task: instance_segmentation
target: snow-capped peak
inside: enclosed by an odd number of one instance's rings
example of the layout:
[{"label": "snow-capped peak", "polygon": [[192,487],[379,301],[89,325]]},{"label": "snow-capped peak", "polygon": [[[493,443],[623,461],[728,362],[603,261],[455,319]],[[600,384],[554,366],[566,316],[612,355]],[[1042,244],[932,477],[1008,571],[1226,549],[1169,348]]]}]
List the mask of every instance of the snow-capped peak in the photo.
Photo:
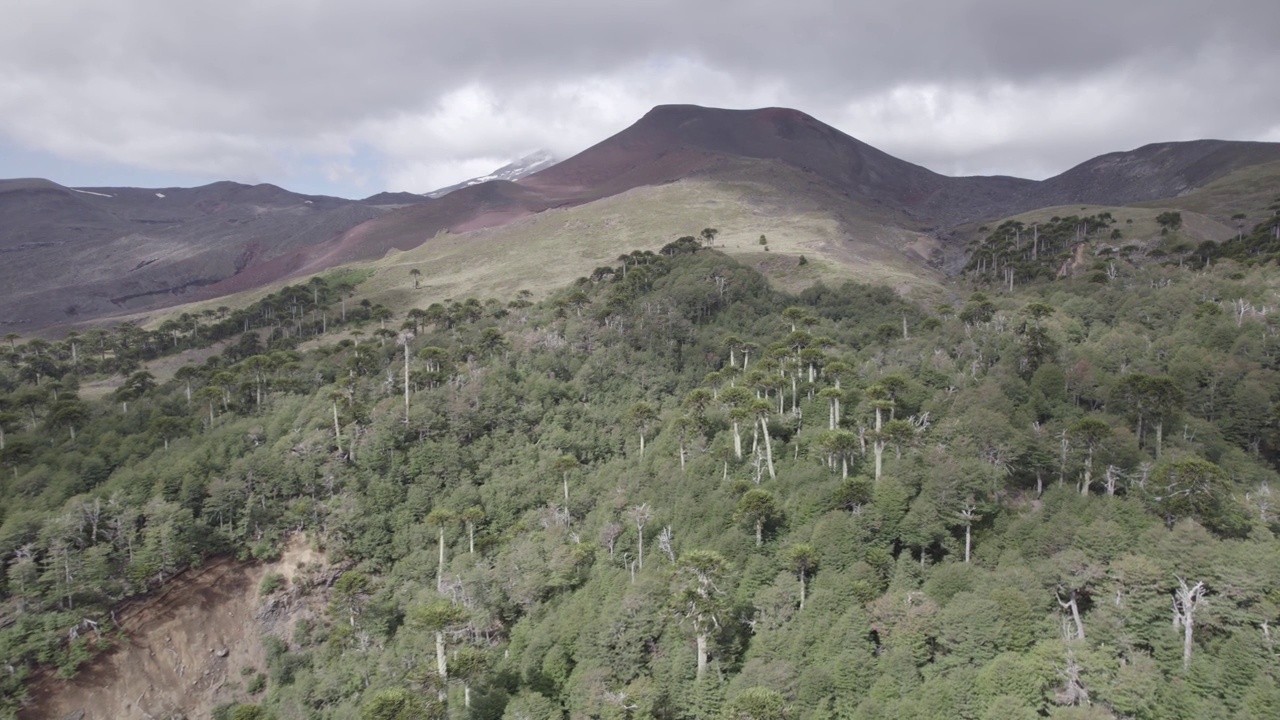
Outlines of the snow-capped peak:
[{"label": "snow-capped peak", "polygon": [[546,150],[538,150],[499,168],[487,175],[471,179],[424,194],[429,198],[438,198],[456,190],[490,181],[499,180],[514,181],[555,165],[560,160]]}]

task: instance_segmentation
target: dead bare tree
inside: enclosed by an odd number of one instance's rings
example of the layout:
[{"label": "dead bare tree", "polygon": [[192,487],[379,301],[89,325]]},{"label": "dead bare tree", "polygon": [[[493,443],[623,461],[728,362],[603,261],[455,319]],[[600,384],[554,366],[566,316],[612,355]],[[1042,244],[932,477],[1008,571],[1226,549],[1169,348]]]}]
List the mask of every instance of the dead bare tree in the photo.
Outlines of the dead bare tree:
[{"label": "dead bare tree", "polygon": [[627,517],[636,525],[638,537],[638,548],[636,560],[639,569],[643,571],[643,547],[644,527],[653,518],[653,511],[648,502],[632,507],[627,510]]},{"label": "dead bare tree", "polygon": [[1062,594],[1063,589],[1060,585],[1057,595],[1057,600],[1060,606],[1064,610],[1069,610],[1074,626],[1076,639],[1083,641],[1085,638],[1085,631],[1079,610],[1077,590],[1073,588],[1066,589],[1069,599],[1064,600]]},{"label": "dead bare tree", "polygon": [[1181,577],[1176,577],[1180,586],[1173,591],[1173,628],[1182,629],[1184,634],[1183,657],[1184,670],[1188,669],[1191,661],[1193,648],[1194,614],[1205,602],[1206,589],[1203,582],[1198,582],[1193,586],[1189,587],[1185,579]]},{"label": "dead bare tree", "polygon": [[613,558],[617,539],[620,537],[623,531],[623,526],[616,522],[609,522],[601,529],[600,536],[600,541],[609,551],[610,558]]},{"label": "dead bare tree", "polygon": [[663,528],[658,537],[658,544],[659,550],[665,554],[673,564],[676,558],[673,548],[673,532],[669,525]]}]

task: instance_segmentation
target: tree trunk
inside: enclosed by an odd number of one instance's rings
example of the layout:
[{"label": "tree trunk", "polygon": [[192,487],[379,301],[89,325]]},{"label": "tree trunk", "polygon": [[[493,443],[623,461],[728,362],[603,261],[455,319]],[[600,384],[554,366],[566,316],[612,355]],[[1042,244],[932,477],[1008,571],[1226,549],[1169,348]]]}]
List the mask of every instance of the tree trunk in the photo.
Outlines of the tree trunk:
[{"label": "tree trunk", "polygon": [[645,441],[644,432],[639,433],[639,439],[640,457],[642,460],[644,456],[645,446]]},{"label": "tree trunk", "polygon": [[474,554],[474,522],[468,522],[468,530],[469,552],[470,554]]},{"label": "tree trunk", "polygon": [[410,400],[409,369],[409,343],[407,335],[404,344],[404,393],[405,421],[407,425],[409,422]]},{"label": "tree trunk", "polygon": [[1161,459],[1162,445],[1163,425],[1163,421],[1157,421],[1154,423],[1156,435],[1155,458],[1157,462]]},{"label": "tree trunk", "polygon": [[1193,646],[1193,615],[1188,613],[1183,622],[1184,637],[1183,650],[1183,663],[1184,671],[1188,669],[1192,658]]},{"label": "tree trunk", "polygon": [[443,585],[443,575],[445,567],[444,527],[442,525],[439,530],[439,541],[438,545],[439,555],[439,561],[437,577],[437,592],[441,592]]},{"label": "tree trunk", "polygon": [[873,442],[874,466],[874,481],[877,485],[881,479],[882,471],[882,464],[883,452],[885,445],[880,435],[882,427],[882,410],[878,406],[875,410],[875,438]]},{"label": "tree trunk", "polygon": [[1067,457],[1069,446],[1069,441],[1064,430],[1060,442],[1059,487],[1063,486],[1065,481],[1065,473],[1067,461]]},{"label": "tree trunk", "polygon": [[760,422],[765,445],[767,465],[770,477],[770,479],[776,479],[776,474],[773,462],[771,446],[771,442],[765,418],[761,417]]},{"label": "tree trunk", "polygon": [[699,681],[704,677],[708,662],[708,640],[707,635],[699,633],[696,638],[697,646],[697,670],[696,677]]},{"label": "tree trunk", "polygon": [[1085,632],[1082,620],[1079,613],[1076,593],[1073,589],[1070,594],[1070,601],[1064,602],[1059,596],[1058,601],[1062,609],[1069,609],[1076,629],[1076,639],[1083,641],[1085,638]]},{"label": "tree trunk", "polygon": [[1090,489],[1092,478],[1093,456],[1093,448],[1090,446],[1087,455],[1082,482],[1080,491],[1082,495],[1088,495]]},{"label": "tree trunk", "polygon": [[734,450],[736,459],[740,461],[742,458],[742,445],[740,427],[738,421],[734,419],[733,426]]},{"label": "tree trunk", "polygon": [[966,564],[970,563],[971,553],[971,524],[966,523],[965,530],[965,557],[964,561]]},{"label": "tree trunk", "polygon": [[806,597],[806,577],[803,571],[799,573],[800,597],[799,609],[803,610],[805,605]]},{"label": "tree trunk", "polygon": [[341,451],[341,435],[336,399],[332,404],[332,410],[335,433],[335,440],[339,451]]},{"label": "tree trunk", "polygon": [[755,523],[755,536],[757,547],[762,546],[763,538],[763,519],[757,519]]},{"label": "tree trunk", "polygon": [[441,685],[438,696],[441,701],[447,700],[447,662],[445,648],[444,634],[442,630],[437,630],[435,633],[437,672]]},{"label": "tree trunk", "polygon": [[1184,633],[1183,660],[1184,671],[1188,669],[1192,658],[1193,642],[1194,613],[1203,601],[1205,590],[1203,582],[1198,582],[1193,587],[1188,587],[1185,580],[1179,576],[1179,588],[1174,591],[1173,606],[1173,623],[1175,628],[1181,627]]}]

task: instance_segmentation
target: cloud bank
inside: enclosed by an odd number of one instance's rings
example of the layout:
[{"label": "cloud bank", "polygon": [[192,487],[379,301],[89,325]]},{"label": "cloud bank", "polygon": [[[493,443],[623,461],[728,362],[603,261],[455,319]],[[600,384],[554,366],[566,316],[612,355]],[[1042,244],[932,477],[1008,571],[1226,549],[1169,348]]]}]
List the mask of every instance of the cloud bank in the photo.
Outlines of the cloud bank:
[{"label": "cloud bank", "polygon": [[888,152],[947,174],[1052,175],[1094,155],[1152,142],[1204,137],[1280,140],[1280,46],[1271,35],[1280,22],[1280,3],[1263,0],[1038,3],[1010,0],[905,0],[898,2],[663,0],[611,3],[568,0],[425,3],[418,1],[230,0],[206,3],[11,0],[0,33],[0,166],[2,175],[42,175],[73,185],[108,185],[117,176],[164,185],[232,179],[349,196],[392,190],[423,192],[487,171],[538,147],[566,157],[626,127],[654,105],[677,102],[740,108],[780,105],[800,109]]}]

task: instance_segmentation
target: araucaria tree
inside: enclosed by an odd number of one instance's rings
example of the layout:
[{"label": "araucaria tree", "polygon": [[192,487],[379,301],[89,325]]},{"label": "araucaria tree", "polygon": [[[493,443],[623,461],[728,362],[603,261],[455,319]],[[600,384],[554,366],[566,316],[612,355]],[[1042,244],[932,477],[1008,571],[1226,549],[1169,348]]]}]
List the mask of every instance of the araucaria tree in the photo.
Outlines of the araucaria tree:
[{"label": "araucaria tree", "polygon": [[1093,476],[1095,454],[1097,450],[1111,434],[1111,428],[1104,421],[1091,417],[1086,417],[1076,422],[1070,429],[1070,433],[1076,444],[1083,447],[1085,451],[1085,456],[1079,490],[1082,495],[1089,494]]},{"label": "araucaria tree", "polygon": [[772,493],[759,488],[752,488],[745,493],[738,504],[737,515],[739,521],[753,528],[757,547],[762,545],[765,526],[776,522],[781,516],[781,511]]},{"label": "araucaria tree", "polygon": [[1155,430],[1155,457],[1157,461],[1161,459],[1164,423],[1182,404],[1184,400],[1183,392],[1172,378],[1165,376],[1152,376],[1140,373],[1131,373],[1123,377],[1117,387],[1117,394],[1122,403],[1127,406],[1136,420],[1136,434],[1139,442],[1143,442],[1146,426],[1153,426]]},{"label": "araucaria tree", "polygon": [[788,568],[798,576],[800,590],[799,605],[800,609],[804,609],[806,598],[808,580],[817,569],[819,562],[819,555],[813,545],[805,543],[792,546],[787,552],[785,560]]},{"label": "araucaria tree", "polygon": [[572,455],[565,454],[558,457],[553,464],[553,468],[560,473],[563,485],[563,495],[566,505],[569,499],[568,477],[571,472],[577,469],[581,466],[577,458]]},{"label": "araucaria tree", "polygon": [[438,528],[438,555],[437,592],[441,591],[443,584],[443,579],[445,568],[445,528],[457,520],[457,514],[447,508],[436,508],[430,512],[426,519],[427,526]]},{"label": "araucaria tree", "polygon": [[439,684],[439,698],[442,702],[447,696],[448,668],[446,646],[446,635],[456,633],[459,627],[466,622],[467,616],[465,608],[443,599],[438,599],[426,605],[411,609],[408,614],[407,621],[410,626],[423,629],[434,633],[435,642],[437,673]]},{"label": "araucaria tree", "polygon": [[872,430],[872,441],[874,461],[874,480],[878,484],[882,476],[883,452],[889,440],[884,434],[884,421],[894,407],[894,403],[888,390],[882,385],[877,384],[867,388],[865,394],[874,413],[874,426]]},{"label": "araucaria tree", "polygon": [[690,624],[695,635],[697,658],[697,679],[702,679],[706,672],[709,656],[709,640],[712,633],[720,627],[721,621],[728,608],[725,587],[730,567],[724,557],[714,551],[694,550],[681,556],[675,575],[673,593],[676,612]]},{"label": "araucaria tree", "polygon": [[757,399],[750,406],[756,420],[759,424],[764,446],[768,472],[771,479],[776,479],[776,472],[773,460],[772,444],[768,426],[768,419],[773,410],[772,405],[767,399]]},{"label": "araucaria tree", "polygon": [[741,421],[752,419],[751,406],[753,398],[749,390],[741,386],[734,386],[720,393],[720,400],[728,410],[728,414],[732,425],[734,454],[737,460],[742,460],[742,444]]},{"label": "araucaria tree", "polygon": [[643,504],[631,507],[627,511],[627,517],[636,525],[638,538],[637,563],[640,569],[643,569],[644,545],[644,528],[653,517],[653,513],[652,509],[648,503]]},{"label": "araucaria tree", "polygon": [[640,459],[644,458],[646,434],[650,426],[657,418],[657,410],[652,404],[642,401],[632,405],[628,412],[628,418],[638,432],[639,440],[639,449]]}]

